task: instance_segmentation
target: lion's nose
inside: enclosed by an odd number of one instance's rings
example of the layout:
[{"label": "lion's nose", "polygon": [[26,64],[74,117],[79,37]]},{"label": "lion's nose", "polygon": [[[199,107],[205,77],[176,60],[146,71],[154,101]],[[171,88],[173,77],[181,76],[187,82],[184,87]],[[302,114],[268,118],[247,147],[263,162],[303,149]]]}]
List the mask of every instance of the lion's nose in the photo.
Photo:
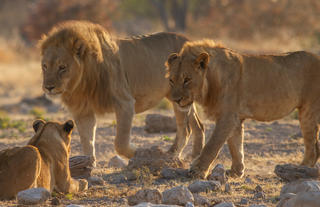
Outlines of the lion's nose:
[{"label": "lion's nose", "polygon": [[49,91],[53,90],[55,87],[56,86],[45,86],[45,88]]},{"label": "lion's nose", "polygon": [[174,101],[179,104],[180,102],[183,98],[181,97],[177,97],[179,98],[175,98]]}]

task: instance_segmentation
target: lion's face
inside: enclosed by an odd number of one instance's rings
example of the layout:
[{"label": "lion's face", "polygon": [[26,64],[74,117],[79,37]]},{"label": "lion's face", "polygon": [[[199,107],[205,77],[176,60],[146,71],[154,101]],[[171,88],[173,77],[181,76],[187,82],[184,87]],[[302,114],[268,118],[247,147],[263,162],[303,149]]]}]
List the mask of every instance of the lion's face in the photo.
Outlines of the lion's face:
[{"label": "lion's face", "polygon": [[61,47],[50,47],[43,51],[42,64],[43,83],[42,86],[43,90],[47,95],[54,96],[59,95],[71,89],[76,82],[77,82],[79,78],[81,73],[81,69],[75,59],[65,48]]},{"label": "lion's face", "polygon": [[168,68],[168,77],[170,82],[171,90],[171,98],[179,107],[183,111],[189,111],[190,107],[200,94],[203,85],[207,67],[208,61],[208,54],[204,53],[200,54],[197,58],[191,57],[179,56],[178,54],[174,53],[170,55],[166,64]]}]

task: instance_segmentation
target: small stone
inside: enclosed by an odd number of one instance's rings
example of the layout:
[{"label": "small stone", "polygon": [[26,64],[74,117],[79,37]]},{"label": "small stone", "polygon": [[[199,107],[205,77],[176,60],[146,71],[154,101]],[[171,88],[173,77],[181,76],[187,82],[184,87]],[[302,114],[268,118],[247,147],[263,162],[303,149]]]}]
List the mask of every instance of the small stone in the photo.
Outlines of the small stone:
[{"label": "small stone", "polygon": [[187,202],[185,206],[186,207],[194,207],[194,204],[190,202]]},{"label": "small stone", "polygon": [[60,205],[61,202],[60,199],[59,199],[56,197],[51,200],[51,205]]},{"label": "small stone", "polygon": [[211,191],[215,191],[221,189],[221,185],[219,181],[206,181],[198,180],[189,185],[188,188],[192,193],[207,192]]},{"label": "small stone", "polygon": [[266,205],[262,204],[254,204],[252,205],[248,206],[250,207],[268,207]]},{"label": "small stone", "polygon": [[283,197],[283,198],[279,203],[277,206],[278,207],[319,207],[320,193],[319,191],[315,192],[301,192],[295,195],[296,194],[289,193],[291,194],[286,194],[286,197]]},{"label": "small stone", "polygon": [[311,180],[299,180],[287,184],[282,187],[280,194],[280,198],[282,198],[282,196],[288,193],[292,193],[297,194],[300,192],[301,192],[320,191],[320,183],[319,181]]},{"label": "small stone", "polygon": [[193,194],[194,198],[194,205],[197,206],[210,206],[210,203],[208,199],[198,194]]},{"label": "small stone", "polygon": [[220,181],[221,185],[222,184],[226,183],[227,179],[226,178],[226,171],[223,165],[221,164],[217,164],[208,177],[209,180],[213,180]]},{"label": "small stone", "polygon": [[74,204],[70,204],[65,207],[84,207],[81,205]]},{"label": "small stone", "polygon": [[128,197],[128,204],[131,205],[135,205],[144,202],[148,202],[152,203],[157,204],[161,203],[162,197],[161,193],[158,190],[154,189],[144,189],[140,190],[134,195]]},{"label": "small stone", "polygon": [[232,189],[229,183],[226,183],[225,186],[225,191],[226,193],[230,193],[232,190]]},{"label": "small stone", "polygon": [[109,168],[122,168],[126,167],[127,164],[124,159],[123,160],[120,156],[116,155],[117,156],[112,157],[109,162],[108,165]]},{"label": "small stone", "polygon": [[258,192],[254,194],[254,199],[256,199],[265,198],[265,194],[262,192]]},{"label": "small stone", "polygon": [[32,188],[22,191],[20,191],[17,195],[17,199],[19,204],[28,205],[34,205],[43,203],[49,199],[50,197],[50,193],[47,189],[43,188]]},{"label": "small stone", "polygon": [[259,185],[258,185],[255,187],[255,191],[258,192],[263,192],[263,190],[261,186]]},{"label": "small stone", "polygon": [[192,194],[187,187],[183,186],[179,186],[172,188],[163,192],[162,195],[162,203],[166,204],[181,205],[185,205],[189,202],[194,202],[194,198]]},{"label": "small stone", "polygon": [[88,182],[90,186],[95,185],[104,185],[105,182],[104,181],[102,178],[96,176],[92,176],[88,178]]},{"label": "small stone", "polygon": [[251,178],[247,177],[246,177],[244,182],[248,184],[253,184],[253,182]]},{"label": "small stone", "polygon": [[248,200],[244,198],[243,198],[240,200],[240,204],[244,205],[248,204]]},{"label": "small stone", "polygon": [[222,202],[224,203],[220,203],[216,205],[213,206],[215,207],[235,207],[235,205],[231,202]]},{"label": "small stone", "polygon": [[176,179],[182,177],[188,177],[188,169],[176,168],[163,168],[161,171],[160,175],[164,178],[167,179]]}]

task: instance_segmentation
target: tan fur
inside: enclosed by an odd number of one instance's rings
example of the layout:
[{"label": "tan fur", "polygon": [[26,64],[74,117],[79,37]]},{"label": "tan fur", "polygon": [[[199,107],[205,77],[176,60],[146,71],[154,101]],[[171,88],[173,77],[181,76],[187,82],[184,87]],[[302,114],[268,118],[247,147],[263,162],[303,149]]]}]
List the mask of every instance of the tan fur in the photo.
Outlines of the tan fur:
[{"label": "tan fur", "polygon": [[[136,149],[130,145],[130,136],[131,124],[134,114],[145,111],[159,103],[162,98],[166,97],[170,89],[168,81],[165,77],[165,70],[164,63],[170,52],[179,51],[187,38],[171,33],[161,33],[130,39],[114,40],[101,26],[87,22],[70,21],[54,27],[51,32],[40,41],[42,56],[43,78],[43,89],[47,94],[52,96],[59,95],[66,106],[74,117],[79,130],[84,153],[91,156],[95,160],[94,142],[95,138],[96,116],[100,116],[108,112],[115,112],[117,121],[117,132],[115,142],[115,147],[118,153],[127,157],[132,157]],[[178,119],[179,125],[178,134],[175,144],[171,149],[172,153],[180,154],[184,146],[187,135],[186,128],[186,122]],[[193,135],[203,143],[203,132],[199,124],[193,126]],[[187,113],[177,112],[182,120],[186,117]],[[194,110],[189,117],[193,120],[196,115]],[[189,123],[196,123],[194,120]]]},{"label": "tan fur", "polygon": [[320,68],[320,60],[319,56],[303,51],[287,53],[279,55],[249,55],[241,54],[217,44],[210,40],[199,41],[186,43],[179,54],[171,54],[167,62],[168,74],[172,88],[171,93],[172,99],[179,100],[179,105],[183,108],[187,107],[195,101],[202,105],[209,118],[216,121],[216,127],[210,139],[203,149],[200,156],[192,163],[191,170],[196,176],[205,177],[223,145],[227,140],[232,158],[232,165],[230,173],[234,175],[242,176],[244,171],[243,154],[243,121],[248,118],[260,121],[270,121],[282,118],[290,113],[295,109],[299,109],[299,118],[305,145],[305,156],[302,162],[303,165],[314,166],[319,156],[318,138],[320,118]]},{"label": "tan fur", "polygon": [[[87,182],[83,180],[78,181],[71,178],[69,168],[70,136],[72,131],[73,123],[71,120],[63,124],[55,122],[45,122],[41,120],[34,121],[34,126],[36,133],[28,143],[28,145],[23,147],[17,147],[1,151],[0,154],[0,198],[5,199],[9,199],[14,198],[19,191],[34,187],[43,187],[51,192],[55,190],[62,193],[75,192],[83,190],[87,187]],[[66,131],[66,126],[68,127]]]}]

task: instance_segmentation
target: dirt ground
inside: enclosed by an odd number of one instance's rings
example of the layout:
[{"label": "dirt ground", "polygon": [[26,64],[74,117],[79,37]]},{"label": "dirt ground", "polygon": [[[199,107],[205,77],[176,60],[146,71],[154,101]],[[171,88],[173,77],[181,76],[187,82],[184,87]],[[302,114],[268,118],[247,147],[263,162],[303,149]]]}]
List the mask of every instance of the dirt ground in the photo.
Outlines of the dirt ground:
[{"label": "dirt ground", "polygon": [[[228,180],[233,190],[229,193],[224,192],[224,186],[221,191],[215,192],[202,193],[201,195],[208,198],[212,204],[222,201],[231,201],[237,206],[248,206],[252,204],[264,204],[269,207],[276,206],[281,188],[284,183],[273,173],[276,164],[292,163],[297,164],[302,160],[304,148],[297,119],[294,113],[282,119],[274,122],[263,123],[250,120],[245,121],[245,138],[244,145],[246,170],[244,178],[232,179]],[[0,150],[11,147],[24,145],[33,135],[32,123],[35,118],[40,117],[50,120],[66,121],[72,117],[65,110],[59,107],[46,108],[40,105],[21,102],[22,98],[41,96],[41,80],[39,62],[31,62],[27,64],[16,63],[4,65],[0,63],[0,117],[5,117],[6,124],[0,123]],[[134,181],[114,182],[108,178],[113,175],[122,174],[117,170],[106,167],[108,162],[116,153],[113,146],[116,124],[114,115],[109,114],[99,118],[95,143],[98,166],[93,171],[93,175],[100,177],[105,180],[105,184],[91,187],[88,191],[76,194],[61,195],[57,194],[52,195],[58,197],[63,205],[76,204],[87,206],[126,206],[126,198],[142,188],[153,188],[162,191],[178,185],[188,185],[193,181],[189,179],[162,181],[145,172],[140,179]],[[172,110],[162,105],[134,117],[131,139],[133,143],[139,147],[150,147],[156,144],[165,150],[169,148],[175,135],[174,133],[162,133],[150,134],[144,131],[144,123],[146,115],[152,113],[159,113],[173,116]],[[230,155],[226,144],[215,163],[222,163],[227,169],[231,167]],[[81,146],[77,130],[73,131],[71,155],[81,155]],[[257,184],[261,185],[266,196],[262,199],[254,199],[254,190]],[[214,128],[214,123],[201,118],[205,125],[207,139]],[[191,140],[184,151],[183,155],[190,164]],[[16,201],[0,201],[0,206],[13,206],[17,205]],[[246,198],[249,202],[245,205],[240,203],[241,198]],[[45,204],[50,206],[50,200]]]}]

